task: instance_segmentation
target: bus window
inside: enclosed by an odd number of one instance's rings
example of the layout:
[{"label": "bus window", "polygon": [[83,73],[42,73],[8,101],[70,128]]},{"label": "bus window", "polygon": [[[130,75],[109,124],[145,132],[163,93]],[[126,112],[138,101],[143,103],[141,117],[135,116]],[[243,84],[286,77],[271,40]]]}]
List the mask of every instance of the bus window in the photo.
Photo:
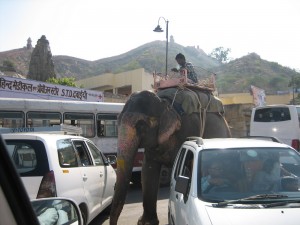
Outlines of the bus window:
[{"label": "bus window", "polygon": [[77,126],[82,128],[82,136],[89,138],[94,137],[95,135],[95,134],[94,115],[90,113],[69,113],[69,112],[64,114],[64,124],[69,125]]},{"label": "bus window", "polygon": [[60,113],[50,112],[28,112],[27,115],[27,127],[46,127],[56,125],[60,125],[61,123],[61,115]]},{"label": "bus window", "polygon": [[117,124],[117,114],[98,114],[97,117],[97,136],[100,137],[117,137],[118,133]]},{"label": "bus window", "polygon": [[0,127],[9,128],[14,128],[25,127],[25,116],[23,112],[19,112],[5,111],[1,111],[0,114]]}]

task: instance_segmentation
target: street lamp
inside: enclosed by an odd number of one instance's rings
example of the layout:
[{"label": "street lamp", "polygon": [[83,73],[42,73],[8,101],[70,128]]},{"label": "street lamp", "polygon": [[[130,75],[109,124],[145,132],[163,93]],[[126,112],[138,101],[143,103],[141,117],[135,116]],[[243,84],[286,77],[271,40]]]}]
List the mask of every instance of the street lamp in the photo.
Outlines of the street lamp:
[{"label": "street lamp", "polygon": [[168,23],[170,22],[163,17],[159,17],[158,22],[158,23],[157,27],[152,31],[157,32],[163,32],[163,30],[160,26],[159,24],[161,18],[162,19],[165,21],[166,25],[166,66],[165,64],[166,68],[165,75],[167,75],[168,67]]}]

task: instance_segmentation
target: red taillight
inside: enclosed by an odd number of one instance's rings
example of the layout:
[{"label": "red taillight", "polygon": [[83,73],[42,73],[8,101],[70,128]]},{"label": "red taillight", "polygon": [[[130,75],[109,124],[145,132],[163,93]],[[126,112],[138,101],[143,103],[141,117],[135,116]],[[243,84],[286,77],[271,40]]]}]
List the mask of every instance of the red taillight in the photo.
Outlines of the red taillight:
[{"label": "red taillight", "polygon": [[292,147],[298,151],[300,150],[299,147],[300,147],[300,143],[298,139],[293,139],[291,145]]},{"label": "red taillight", "polygon": [[44,176],[41,182],[37,196],[37,198],[38,198],[57,197],[56,188],[55,178],[54,173],[55,172],[51,171]]}]

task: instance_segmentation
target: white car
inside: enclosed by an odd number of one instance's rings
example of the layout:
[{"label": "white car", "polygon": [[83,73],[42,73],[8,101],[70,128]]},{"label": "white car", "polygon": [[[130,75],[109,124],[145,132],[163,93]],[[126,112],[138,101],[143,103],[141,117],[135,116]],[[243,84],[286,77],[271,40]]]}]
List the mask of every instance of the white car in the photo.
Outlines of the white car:
[{"label": "white car", "polygon": [[171,174],[170,197],[168,207],[169,225],[180,225],[184,224],[195,225],[235,225],[239,224],[248,225],[259,224],[286,225],[284,224],[295,225],[300,223],[300,195],[299,186],[300,166],[300,155],[296,150],[285,144],[270,141],[241,138],[221,138],[213,139],[191,138],[182,145],[176,159]]},{"label": "white car", "polygon": [[114,192],[114,187],[116,180],[116,175],[115,171],[102,153],[90,140],[80,136],[76,136],[57,134],[52,134],[25,133],[21,134],[3,134],[9,153],[22,179],[30,199],[53,197],[64,197],[72,199],[78,204],[84,221],[86,225],[101,212],[111,205]]}]

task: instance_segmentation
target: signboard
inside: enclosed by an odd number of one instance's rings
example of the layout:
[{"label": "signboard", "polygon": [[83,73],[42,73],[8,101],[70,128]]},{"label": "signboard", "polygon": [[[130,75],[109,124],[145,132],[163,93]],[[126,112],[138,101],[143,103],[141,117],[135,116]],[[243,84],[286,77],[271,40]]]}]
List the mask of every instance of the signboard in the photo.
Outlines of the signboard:
[{"label": "signboard", "polygon": [[253,97],[253,102],[255,106],[256,107],[261,106],[265,106],[266,104],[266,97],[265,92],[264,90],[259,88],[252,85],[251,86],[251,90]]},{"label": "signboard", "polygon": [[73,100],[93,102],[104,102],[104,97],[103,92],[82,89],[74,87],[59,85],[38,81],[4,76],[0,76],[0,97],[13,98],[41,99],[54,100]]}]

